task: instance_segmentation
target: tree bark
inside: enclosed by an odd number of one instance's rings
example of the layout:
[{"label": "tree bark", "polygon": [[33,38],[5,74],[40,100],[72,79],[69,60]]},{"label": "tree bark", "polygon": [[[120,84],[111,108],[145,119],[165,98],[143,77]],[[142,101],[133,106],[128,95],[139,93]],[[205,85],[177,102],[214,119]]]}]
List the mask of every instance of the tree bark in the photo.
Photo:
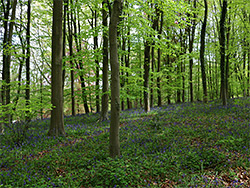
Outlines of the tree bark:
[{"label": "tree bark", "polygon": [[[194,13],[191,29],[189,32],[189,53],[192,54],[193,50],[194,37],[195,37],[196,21],[195,22],[196,16],[196,14]],[[194,101],[193,84],[193,57],[190,57],[189,60],[189,76],[190,92],[190,101],[192,102]],[[194,0],[194,8],[196,8],[196,0]]]},{"label": "tree bark", "polygon": [[[162,106],[161,88],[161,86],[160,82],[161,80],[159,75],[157,78],[157,89],[158,103],[158,107]],[[159,46],[158,51],[158,55],[157,66],[157,70],[158,74],[160,73],[161,69],[161,49]],[[161,39],[163,24],[163,12],[161,12],[160,28],[158,28],[158,38],[160,42]]]},{"label": "tree bark", "polygon": [[[63,59],[66,57],[66,32],[67,18],[68,2],[68,0],[64,0],[64,6],[63,11],[64,9],[63,18],[63,55],[62,53]],[[66,61],[63,61],[63,74],[62,72],[63,76],[62,74],[63,79],[62,77],[63,81],[63,87],[62,85],[63,89],[62,88],[63,92],[64,93],[65,77],[66,72],[65,68],[66,64]]]},{"label": "tree bark", "polygon": [[[26,104],[26,108],[31,108],[29,107],[30,103],[30,24],[31,8],[31,0],[28,0],[27,18],[27,27],[26,40],[27,44],[26,61],[26,85],[25,94]],[[26,120],[29,121],[30,121],[30,114],[28,109],[26,112]]]},{"label": "tree bark", "polygon": [[144,110],[145,112],[149,112],[150,111],[149,94],[149,77],[150,61],[150,48],[149,41],[147,41],[145,42],[144,57],[144,76],[143,74],[144,80]]},{"label": "tree bark", "polygon": [[[100,80],[99,65],[98,57],[99,56],[95,55],[96,72],[96,112],[100,112],[100,94],[99,90],[100,88],[99,84]],[[97,25],[97,12],[95,9],[94,14],[94,25],[95,29],[94,40],[94,53],[97,53],[98,47],[98,32],[96,31]]]},{"label": "tree bark", "polygon": [[[71,18],[72,18],[71,22],[73,22],[73,26],[74,30],[73,35],[74,35],[75,43],[77,51],[78,52],[82,51],[81,50],[81,45],[82,41],[80,36],[80,24],[78,19],[78,30],[77,32],[76,16],[76,14],[74,18],[73,15],[73,11],[71,11]],[[82,73],[79,74],[81,85],[82,93],[82,97],[84,105],[85,113],[89,113],[90,112],[89,110],[87,98],[86,89],[85,81],[84,77]],[[77,70],[83,71],[84,67],[83,66],[82,60],[78,60],[78,65],[76,61],[76,67],[79,69]],[[73,0],[71,0],[71,4],[73,4]]]},{"label": "tree bark", "polygon": [[[11,54],[12,38],[13,32],[14,22],[16,15],[16,10],[17,0],[14,0],[12,3],[12,7],[11,20],[9,24],[9,29],[8,26],[8,19],[9,15],[10,3],[8,0],[7,5],[7,10],[4,9],[4,19],[5,17],[4,24],[4,31],[3,50],[3,71],[2,75],[3,83],[3,102],[2,100],[3,105],[9,105],[10,103],[10,76],[11,58]],[[7,113],[5,117],[3,117],[6,125],[11,123],[10,121],[11,117],[10,113]],[[10,110],[8,106],[6,106],[5,111],[8,112]]]},{"label": "tree bark", "polygon": [[[123,70],[122,68],[121,73],[120,86],[123,91],[125,86],[126,81],[124,68]],[[126,43],[125,36],[122,31],[121,40],[118,42],[120,43],[119,46],[121,46],[122,51],[125,52]],[[125,56],[126,55],[122,54],[120,59],[121,61],[121,66],[124,67],[125,63],[124,58],[125,60]],[[122,98],[121,103],[121,109],[122,111],[125,110],[125,103],[124,98]],[[118,37],[120,33],[118,31]]]},{"label": "tree bark", "polygon": [[154,93],[153,95],[154,89],[153,89],[154,87],[154,80],[153,76],[155,63],[155,59],[154,55],[155,51],[154,48],[155,50],[155,42],[153,42],[151,49],[151,74],[152,72],[151,76],[151,80],[150,95],[150,107],[152,108],[154,104]]},{"label": "tree bark", "polygon": [[[155,41],[152,42],[151,55],[151,69],[152,73],[151,80],[150,97],[150,107],[153,107],[154,103],[154,82],[153,73],[155,70],[154,71],[155,65],[155,56],[154,58],[155,52]],[[159,21],[160,12],[157,2],[155,5],[155,11],[156,15],[154,16],[153,17],[153,21],[152,28],[153,30],[157,30],[158,23]],[[153,41],[154,39],[155,35],[154,37],[153,35]]]},{"label": "tree bark", "polygon": [[[125,55],[125,65],[127,68],[128,70],[130,67],[130,53],[131,49],[130,36],[130,28],[128,28],[128,31],[127,36],[129,37],[128,40],[128,53],[126,57]],[[128,96],[127,98],[127,108],[130,109],[132,108],[132,102],[130,100]],[[126,73],[126,78],[127,76],[126,80],[126,84],[129,85],[129,79],[128,79],[130,75],[128,71]],[[129,97],[129,93],[130,93],[129,87],[127,87],[127,94]]]},{"label": "tree bark", "polygon": [[201,69],[202,77],[203,93],[203,102],[206,103],[207,103],[208,99],[207,90],[206,73],[205,66],[205,37],[206,31],[207,19],[208,9],[207,0],[204,0],[205,9],[204,16],[204,20],[202,26],[201,34],[200,45],[200,57]]},{"label": "tree bark", "polygon": [[107,6],[107,0],[103,0],[102,5],[102,20],[104,29],[103,30],[103,69],[102,86],[103,84],[102,91],[102,107],[100,121],[103,121],[108,119],[108,115],[109,97],[108,93],[109,88],[108,75],[108,41],[109,43],[107,34],[106,29],[108,25],[107,18],[108,20],[108,14],[106,10]]},{"label": "tree bark", "polygon": [[[73,52],[73,32],[72,34],[73,28],[72,21],[73,17],[72,15],[73,14],[69,14],[69,10],[68,13],[67,14],[68,30],[68,41],[69,45],[70,59],[70,65],[71,69],[70,72],[71,85],[70,83],[71,87],[71,106],[72,116],[74,116],[76,115],[75,106],[75,102],[74,85],[74,65],[73,60],[72,60],[74,55]],[[70,21],[70,15],[71,15],[71,22]],[[71,12],[72,10],[72,9],[70,10]],[[68,9],[68,6],[67,7]]]},{"label": "tree bark", "polygon": [[8,44],[8,21],[10,9],[10,1],[7,1],[7,5],[5,6],[4,7],[4,2],[2,1],[3,8],[4,12],[4,30],[3,47],[3,65],[2,78],[3,82],[2,89],[2,104],[5,105],[6,105],[6,92],[7,88],[6,86],[8,74],[9,73],[7,63],[7,56],[8,54],[6,53]]},{"label": "tree bark", "polygon": [[221,14],[220,25],[220,54],[221,58],[220,60],[221,78],[221,92],[222,102],[223,106],[227,106],[226,86],[225,83],[226,83],[225,76],[225,25],[227,10],[227,0],[223,0],[222,10]]},{"label": "tree bark", "polygon": [[119,136],[120,116],[120,89],[119,66],[118,55],[117,34],[117,26],[119,21],[119,17],[121,12],[122,6],[122,1],[120,0],[114,0],[111,17],[110,22],[109,30],[110,48],[110,52],[111,74],[111,113],[110,134],[110,156],[113,158],[120,155],[120,147]]},{"label": "tree bark", "polygon": [[[229,71],[230,65],[229,67],[230,59],[230,53],[228,53],[226,56],[226,63],[225,78],[225,83],[226,97],[229,98],[230,98],[229,89]],[[230,17],[228,20],[227,32],[226,36],[227,34],[226,38],[227,36],[227,48],[229,52],[230,49],[229,50],[230,46],[230,32],[231,28],[230,23]]]},{"label": "tree bark", "polygon": [[50,136],[65,136],[64,124],[63,109],[63,102],[62,81],[62,18],[63,4],[63,0],[53,0],[53,15],[52,36],[52,95],[51,100],[53,107],[51,114],[50,128],[48,134]]}]

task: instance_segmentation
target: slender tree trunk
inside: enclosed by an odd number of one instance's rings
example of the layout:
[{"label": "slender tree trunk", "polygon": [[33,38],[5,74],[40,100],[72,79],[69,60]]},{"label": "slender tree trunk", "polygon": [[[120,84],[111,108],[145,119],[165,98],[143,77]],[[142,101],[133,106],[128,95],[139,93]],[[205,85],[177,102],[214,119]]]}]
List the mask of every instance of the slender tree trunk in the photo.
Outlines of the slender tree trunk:
[{"label": "slender tree trunk", "polygon": [[[150,97],[150,107],[153,107],[154,103],[154,81],[153,74],[155,70],[154,71],[155,65],[155,56],[154,58],[155,52],[155,41],[153,41],[151,50],[151,69],[152,73],[151,80]],[[153,18],[153,22],[152,27],[153,30],[157,30],[158,23],[159,21],[160,12],[157,2],[155,5],[155,10],[156,14]],[[155,35],[154,37],[153,35],[153,40],[154,40]]]},{"label": "slender tree trunk", "polygon": [[[68,0],[64,0],[64,6],[63,21],[63,55],[62,53],[63,59],[66,57],[66,28],[67,16],[68,4]],[[62,78],[63,80],[63,93],[64,91],[65,79],[66,69],[65,71],[66,61],[63,61],[63,74],[62,72],[63,76],[62,74],[63,78]]]},{"label": "slender tree trunk", "polygon": [[[250,49],[248,49],[248,71],[247,75],[248,79],[247,77],[248,81],[248,85],[247,83],[248,86],[247,91],[247,95],[249,98],[250,94]],[[250,45],[249,43],[248,45]]]},{"label": "slender tree trunk", "polygon": [[[73,28],[72,21],[73,17],[71,13],[71,22],[70,19],[70,15],[68,10],[67,18],[68,20],[68,41],[69,45],[70,59],[70,66],[71,68],[70,73],[71,85],[70,83],[71,87],[71,106],[72,116],[74,116],[76,115],[75,106],[75,101],[74,84],[74,70],[73,55],[74,57],[73,50],[73,34],[72,32]],[[71,12],[72,10],[72,9],[70,10]]]},{"label": "slender tree trunk", "polygon": [[149,112],[150,111],[149,94],[149,77],[150,61],[150,48],[149,41],[147,41],[145,42],[144,57],[144,76],[143,74],[144,80],[144,108],[145,112]]},{"label": "slender tree trunk", "polygon": [[[99,65],[98,55],[95,55],[96,71],[96,112],[100,112],[100,94],[99,90],[100,88],[99,84],[100,80]],[[96,31],[97,27],[97,12],[95,9],[94,14],[94,25],[95,29],[94,42],[94,53],[97,53],[98,47],[98,32]]]},{"label": "slender tree trunk", "polygon": [[202,26],[201,34],[200,47],[200,57],[201,69],[202,77],[203,93],[203,102],[206,103],[207,103],[208,99],[207,90],[206,73],[205,66],[205,37],[206,31],[207,19],[208,9],[207,0],[204,0],[205,7],[204,20]]},{"label": "slender tree trunk", "polygon": [[[31,7],[31,0],[28,0],[27,18],[28,22],[27,23],[27,27],[26,40],[27,44],[26,61],[26,85],[25,94],[26,104],[26,108],[29,108],[30,102],[30,23]],[[29,110],[27,111],[26,112],[26,120],[29,121],[30,121],[31,116],[30,118]]]},{"label": "slender tree trunk", "polygon": [[[200,98],[200,67],[197,67],[198,70],[196,71],[198,72],[197,75],[197,97],[196,95],[197,101],[198,101],[202,100]],[[197,49],[197,51],[198,51],[198,50]]]},{"label": "slender tree trunk", "polygon": [[[73,33],[75,41],[76,48],[78,53],[81,52],[81,45],[82,41],[80,35],[81,37],[80,30],[80,24],[78,19],[78,32],[77,30],[76,17],[76,13],[73,9],[71,12],[71,22],[73,22],[72,32],[74,27],[74,31]],[[87,97],[86,90],[85,80],[83,75],[81,72],[79,76],[80,78],[82,93],[82,97],[84,105],[85,113],[89,113],[90,112],[89,110]],[[78,65],[76,61],[76,66],[78,70],[83,71],[84,69],[83,65],[82,60],[78,60]],[[73,4],[73,0],[71,0],[71,4]],[[75,16],[73,16],[73,15],[73,10],[75,14]]]},{"label": "slender tree trunk", "polygon": [[[140,70],[141,70],[143,69],[143,70],[143,71],[140,71],[139,74],[140,79],[142,76],[143,78],[143,73],[144,70],[143,67],[142,66],[143,62],[142,64],[142,57],[141,42],[139,37],[138,39],[138,43],[139,43],[138,47],[138,51],[139,53],[137,54],[139,58],[139,66]],[[139,91],[139,103],[141,108],[143,108],[143,97],[144,93],[143,89]]]},{"label": "slender tree trunk", "polygon": [[[2,100],[3,105],[6,105],[5,111],[7,112],[10,110],[8,106],[6,106],[10,104],[10,77],[11,57],[11,53],[12,39],[14,23],[15,18],[16,14],[16,10],[17,0],[13,0],[15,1],[12,1],[12,6],[11,21],[9,22],[8,20],[9,16],[10,2],[7,2],[7,10],[4,9],[4,19],[5,17],[4,24],[4,30],[3,51],[3,71],[2,75],[3,83],[3,102]],[[5,125],[7,125],[11,123],[11,117],[10,113],[7,113],[5,117],[3,117],[3,119],[5,123]],[[9,23],[9,29],[8,26],[8,21]],[[1,3],[4,5],[4,2]]]},{"label": "slender tree trunk", "polygon": [[[190,101],[192,102],[194,101],[193,86],[193,59],[191,56],[189,59],[189,76],[190,92]],[[193,51],[193,46],[195,34],[196,24],[195,18],[196,20],[196,14],[194,13],[192,24],[191,28],[191,32],[189,32],[189,53],[191,54]],[[196,0],[194,0],[194,8],[196,8]]]},{"label": "slender tree trunk", "polygon": [[[131,49],[130,45],[131,47],[130,40],[130,28],[128,28],[128,34],[127,32],[128,40],[128,53],[125,57],[125,65],[128,70],[130,67],[130,53]],[[127,98],[127,108],[130,109],[132,108],[132,104],[128,96]],[[126,82],[127,86],[129,85],[129,76],[130,76],[128,71],[126,71]],[[129,87],[127,87],[127,95],[129,95],[130,92]]]},{"label": "slender tree trunk", "polygon": [[120,91],[119,66],[118,55],[117,34],[117,26],[119,21],[119,17],[121,12],[122,6],[122,1],[120,0],[114,0],[111,17],[110,22],[109,30],[110,52],[111,74],[111,113],[110,134],[110,156],[113,158],[120,155],[120,145],[119,136],[120,116]]},{"label": "slender tree trunk", "polygon": [[227,106],[226,86],[225,77],[225,25],[227,10],[227,0],[223,0],[222,10],[221,14],[220,25],[220,54],[221,58],[220,60],[221,78],[221,94],[223,106]]},{"label": "slender tree trunk", "polygon": [[[230,53],[228,53],[226,56],[226,63],[225,78],[225,83],[226,97],[229,98],[230,98],[229,89],[229,71],[230,65],[229,67],[230,59]],[[230,45],[230,28],[231,30],[230,22],[230,18],[228,19],[227,34],[227,48],[229,52]]]},{"label": "slender tree trunk", "polygon": [[7,104],[6,99],[7,81],[9,79],[7,79],[9,72],[7,63],[8,49],[8,23],[10,8],[11,7],[10,4],[11,1],[7,1],[7,5],[5,6],[4,7],[4,2],[2,0],[2,6],[5,8],[3,9],[4,11],[4,30],[3,47],[3,63],[2,78],[3,82],[2,89],[2,104],[5,105]]},{"label": "slender tree trunk", "polygon": [[185,102],[185,77],[183,73],[185,73],[185,65],[183,62],[181,67],[182,69],[182,71],[181,71],[183,75],[182,76],[182,102]]},{"label": "slender tree trunk", "polygon": [[[160,82],[161,80],[159,75],[157,78],[157,91],[158,101],[158,105],[159,107],[162,106],[162,101],[161,90],[161,86]],[[157,65],[158,63],[157,68],[157,72],[160,73],[161,69],[161,49],[162,48],[158,47],[158,56]],[[160,42],[161,39],[163,24],[163,12],[161,12],[160,28],[158,28],[158,38]]]},{"label": "slender tree trunk", "polygon": [[[168,54],[166,58],[166,63],[169,70],[171,70],[172,66],[169,54]],[[167,97],[168,104],[171,104],[171,93],[170,88],[169,90],[168,88]],[[170,85],[170,82],[171,78],[169,73],[167,76],[167,84]]]},{"label": "slender tree trunk", "polygon": [[[194,101],[193,90],[193,59],[194,58],[190,57],[189,62],[189,76],[190,92],[190,101],[192,102]],[[191,54],[193,50],[193,39],[189,34],[189,53]],[[194,31],[193,28],[192,31]],[[193,35],[193,32],[192,33]]]},{"label": "slender tree trunk", "polygon": [[108,39],[106,28],[108,25],[107,21],[108,17],[108,15],[106,9],[107,4],[107,0],[103,0],[102,5],[102,20],[104,29],[103,30],[103,67],[102,88],[102,109],[101,114],[100,121],[103,121],[108,119],[108,107],[109,97],[108,93],[107,93],[109,89],[108,78]]},{"label": "slender tree trunk", "polygon": [[[123,68],[121,71],[121,78],[120,85],[122,89],[122,91],[125,86],[126,80],[125,76],[125,72]],[[121,46],[122,51],[125,52],[125,44],[126,46],[125,42],[126,43],[124,34],[122,34],[120,42],[120,45],[118,46]],[[125,110],[125,102],[123,98],[122,97],[121,104],[121,109],[124,110]],[[125,55],[123,54],[122,53],[120,60],[121,58],[121,66],[124,67],[124,59]]]},{"label": "slender tree trunk", "polygon": [[63,107],[63,102],[62,81],[62,26],[63,0],[54,0],[53,3],[53,15],[52,36],[52,94],[51,101],[53,106],[51,114],[50,128],[48,134],[50,136],[64,136],[65,134],[64,126]]},{"label": "slender tree trunk", "polygon": [[[0,135],[4,134],[4,129],[3,124],[4,123],[0,122]],[[0,92],[0,105],[4,104],[2,102],[2,92]],[[0,115],[0,120],[2,120],[2,118]]]},{"label": "slender tree trunk", "polygon": [[151,73],[152,71],[151,79],[150,94],[150,105],[151,109],[153,107],[154,99],[154,93],[153,95],[154,89],[153,91],[154,85],[154,81],[153,76],[155,63],[155,59],[154,55],[155,51],[154,49],[155,49],[154,45],[155,47],[155,42],[153,42],[151,49]]},{"label": "slender tree trunk", "polygon": [[[19,57],[19,63],[18,78],[18,82],[17,95],[15,99],[13,101],[14,104],[13,111],[16,111],[17,105],[20,97],[21,87],[22,72],[24,63],[25,61],[25,56],[24,56],[20,59]],[[21,26],[19,30],[18,36],[21,44],[23,56],[24,55],[26,54],[25,49],[26,47],[23,41],[23,39],[21,33],[22,32],[24,28]],[[22,18],[23,17],[19,18],[22,19]],[[17,31],[17,26],[16,29]],[[12,117],[11,118],[12,120]]]},{"label": "slender tree trunk", "polygon": [[[40,90],[39,88],[40,96],[40,103],[43,104],[43,79],[41,75],[40,77]],[[40,117],[42,121],[43,119],[43,107],[41,106],[40,113]]]},{"label": "slender tree trunk", "polygon": [[181,86],[181,66],[179,62],[176,68],[177,70],[176,69],[177,74],[177,78],[176,83],[178,84],[177,87],[178,87],[176,93],[176,101],[177,103],[181,103],[181,88],[180,90]]}]

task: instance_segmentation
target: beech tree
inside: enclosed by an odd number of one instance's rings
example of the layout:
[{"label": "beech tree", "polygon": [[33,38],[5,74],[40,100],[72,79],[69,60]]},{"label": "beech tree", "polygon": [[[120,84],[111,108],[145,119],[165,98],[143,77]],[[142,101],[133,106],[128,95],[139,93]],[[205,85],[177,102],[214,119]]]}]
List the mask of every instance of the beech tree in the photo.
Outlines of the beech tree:
[{"label": "beech tree", "polygon": [[225,70],[225,26],[227,10],[227,0],[223,0],[222,8],[221,12],[220,25],[220,60],[221,78],[221,95],[223,106],[227,106],[227,99],[226,92],[227,94],[226,87]]},{"label": "beech tree", "polygon": [[206,78],[205,61],[205,39],[206,31],[207,19],[208,9],[207,0],[204,0],[205,10],[204,15],[204,19],[202,25],[201,35],[200,44],[200,57],[201,69],[202,77],[203,93],[203,101],[206,103],[208,101],[207,97],[207,83]]},{"label": "beech tree", "polygon": [[119,22],[119,18],[122,10],[122,1],[120,0],[114,0],[113,5],[110,22],[109,29],[110,54],[111,74],[111,112],[110,133],[110,156],[114,158],[115,157],[120,155],[120,147],[119,136],[120,116],[120,84],[119,71],[120,73],[119,66],[118,54],[117,33],[117,27]]},{"label": "beech tree", "polygon": [[[28,0],[27,17],[27,26],[26,41],[27,45],[26,60],[26,88],[25,92],[26,96],[25,96],[27,108],[29,108],[30,102],[30,25],[31,19],[30,21],[31,13],[31,0]],[[30,121],[29,112],[28,110],[26,113],[26,120]]]},{"label": "beech tree", "polygon": [[108,14],[106,8],[107,10],[107,0],[103,0],[102,5],[102,15],[103,33],[103,66],[102,73],[103,71],[102,82],[102,99],[101,112],[100,121],[103,121],[108,119],[108,115],[109,99],[108,91],[109,87],[108,76],[108,47],[109,43],[107,34],[106,29],[108,25]]},{"label": "beech tree", "polygon": [[[193,20],[191,20],[191,26],[189,28],[188,38],[189,40],[189,51],[190,55],[192,54],[193,50],[194,39],[195,35],[196,23],[196,13],[193,13]],[[193,57],[190,57],[189,62],[189,79],[190,95],[190,101],[192,102],[194,101],[193,84]],[[196,9],[196,0],[194,0],[193,4],[193,8]]]},{"label": "beech tree", "polygon": [[52,91],[51,102],[53,106],[52,108],[50,126],[48,134],[50,136],[64,136],[65,134],[64,125],[63,106],[62,77],[62,29],[63,7],[63,0],[54,0],[53,3],[53,15],[52,36]]},{"label": "beech tree", "polygon": [[14,21],[16,16],[16,12],[17,0],[13,0],[15,1],[12,1],[12,6],[11,19],[9,22],[9,14],[10,8],[11,6],[10,1],[8,1],[6,7],[3,1],[2,2],[4,14],[4,30],[3,49],[3,65],[2,78],[3,82],[2,89],[2,104],[5,105],[5,113],[4,121],[6,124],[10,124],[10,109],[9,105],[11,101],[10,92],[10,79],[11,59],[12,51],[11,53],[12,42],[12,38],[14,25]]}]

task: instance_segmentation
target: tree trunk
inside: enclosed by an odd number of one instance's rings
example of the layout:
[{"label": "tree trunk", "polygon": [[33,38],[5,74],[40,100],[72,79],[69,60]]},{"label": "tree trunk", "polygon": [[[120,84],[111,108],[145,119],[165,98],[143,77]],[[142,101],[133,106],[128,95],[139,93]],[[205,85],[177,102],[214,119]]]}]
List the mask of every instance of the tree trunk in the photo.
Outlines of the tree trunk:
[{"label": "tree trunk", "polygon": [[[70,65],[71,69],[70,71],[71,87],[71,106],[72,116],[74,116],[76,115],[75,106],[75,102],[74,85],[74,70],[73,55],[74,57],[73,50],[73,35],[72,31],[73,29],[72,20],[70,23],[70,15],[68,10],[67,16],[68,28],[68,41],[69,45],[70,59]],[[71,21],[73,18],[72,13],[71,15]],[[70,10],[71,12],[72,10],[72,9]]]},{"label": "tree trunk", "polygon": [[225,77],[225,23],[227,11],[227,0],[223,0],[223,4],[222,9],[220,23],[220,53],[221,59],[220,59],[221,77],[221,94],[223,106],[227,106],[226,86]]},{"label": "tree trunk", "polygon": [[147,41],[145,42],[144,57],[144,76],[143,74],[144,80],[144,110],[145,112],[149,112],[150,111],[149,94],[149,77],[150,61],[150,48],[149,41]]},{"label": "tree trunk", "polygon": [[[13,29],[16,12],[16,10],[17,0],[14,0],[12,4],[11,22],[9,23],[9,27],[8,29],[8,24],[9,10],[10,4],[8,1],[7,6],[7,10],[4,11],[4,18],[5,18],[4,22],[5,34],[4,32],[3,51],[3,74],[2,78],[4,82],[3,85],[3,104],[6,105],[10,104],[10,74],[11,56],[11,52],[10,50],[12,45],[12,41]],[[10,114],[8,113],[6,117],[4,117],[6,122],[10,123]],[[9,111],[8,107],[7,106],[6,111]]]},{"label": "tree trunk", "polygon": [[[73,26],[74,30],[73,34],[74,36],[76,48],[78,53],[81,52],[81,46],[82,40],[80,36],[81,36],[80,31],[80,24],[78,19],[78,30],[77,32],[76,15],[73,17],[73,11],[71,11],[71,18],[72,18],[71,22],[73,22]],[[81,83],[82,95],[82,97],[84,105],[85,113],[89,113],[90,112],[89,110],[86,91],[85,81],[84,77],[82,73],[79,74],[79,75]],[[82,60],[78,60],[78,65],[76,62],[76,66],[79,70],[83,71],[84,67],[83,66]],[[73,0],[71,0],[71,4],[73,4]],[[75,12],[74,13],[76,14]]]},{"label": "tree trunk", "polygon": [[108,111],[109,101],[108,88],[109,90],[108,75],[108,38],[106,30],[106,28],[108,25],[107,18],[108,20],[108,15],[106,9],[107,4],[107,0],[103,0],[102,5],[102,20],[104,29],[103,30],[103,67],[102,88],[102,109],[101,114],[100,121],[103,121],[108,119]]},{"label": "tree trunk", "polygon": [[[96,112],[100,112],[100,94],[99,90],[100,88],[99,84],[100,80],[99,66],[98,55],[95,55],[96,72]],[[95,29],[94,40],[94,53],[97,53],[98,47],[98,33],[96,29],[97,29],[97,12],[95,9],[94,14],[94,25]]]},{"label": "tree trunk", "polygon": [[[130,45],[131,47],[130,40],[130,28],[128,28],[128,34],[127,32],[128,40],[128,53],[125,57],[125,65],[128,70],[130,68],[130,53],[131,49]],[[132,108],[132,103],[129,98],[128,96],[127,98],[127,108],[130,109]],[[128,71],[126,73],[126,82],[127,86],[129,85],[129,78],[128,80],[129,76],[130,76]],[[129,87],[127,87],[127,95],[129,95],[130,92]]]},{"label": "tree trunk", "polygon": [[[21,87],[22,73],[23,67],[25,60],[25,56],[24,56],[20,59],[19,57],[19,65],[18,78],[18,82],[17,93],[16,97],[13,101],[14,107],[13,106],[13,111],[16,111],[17,105],[20,97]],[[26,47],[23,40],[21,33],[23,30],[24,29],[23,26],[20,26],[18,34],[19,39],[21,44],[23,56],[24,55],[27,53],[25,51]],[[22,19],[22,17],[19,18]],[[12,119],[12,118],[13,117],[9,118]],[[17,31],[17,26],[16,29]]]},{"label": "tree trunk", "polygon": [[[64,0],[64,6],[63,21],[63,55],[62,53],[63,59],[66,57],[66,28],[67,16],[68,4],[68,0]],[[63,74],[62,72],[63,76],[62,74],[63,79],[62,77],[63,81],[63,87],[62,85],[63,89],[62,88],[63,92],[64,93],[65,77],[66,72],[65,68],[66,64],[66,61],[63,61]]]},{"label": "tree trunk", "polygon": [[[160,76],[159,75],[157,78],[157,89],[158,103],[158,107],[162,106],[161,88],[160,80],[161,81]],[[161,69],[161,49],[162,48],[158,47],[158,53],[157,68],[157,72],[160,73]],[[160,28],[158,28],[158,38],[160,42],[161,38],[161,37],[163,25],[163,12],[161,12]]]},{"label": "tree trunk", "polygon": [[[28,19],[27,26],[26,40],[27,44],[26,61],[26,85],[25,94],[26,104],[26,108],[30,109],[29,108],[30,102],[30,23],[31,7],[31,0],[28,0],[27,18]],[[30,114],[28,109],[26,112],[26,120],[29,121],[30,121]]]},{"label": "tree trunk", "polygon": [[[230,57],[230,53],[228,53],[226,56],[226,63],[225,78],[225,83],[226,97],[229,98],[230,98],[229,89],[229,69],[230,65],[229,67]],[[229,49],[230,47],[230,28],[231,30],[230,26],[231,28],[230,23],[230,18],[228,19],[227,38],[227,47],[228,51],[231,49]]]},{"label": "tree trunk", "polygon": [[[151,80],[150,97],[150,107],[153,107],[154,103],[154,81],[153,74],[155,70],[154,71],[155,65],[155,59],[154,55],[155,51],[154,52],[155,46],[155,41],[153,41],[151,50],[151,69],[152,73]],[[153,30],[157,30],[158,23],[159,21],[160,12],[157,2],[155,5],[155,10],[156,14],[153,18],[153,22],[152,27]],[[154,40],[155,35],[154,37],[153,35],[153,40]]]},{"label": "tree trunk", "polygon": [[[190,92],[190,101],[192,102],[194,101],[193,86],[193,57],[190,57],[189,60],[189,76]],[[191,31],[189,33],[189,53],[191,54],[193,51],[193,46],[195,34],[196,24],[195,18],[196,20],[196,14],[194,13],[191,29]],[[196,8],[196,0],[194,0],[194,8]]]},{"label": "tree trunk", "polygon": [[53,106],[51,114],[50,128],[48,134],[50,136],[65,136],[64,124],[63,109],[63,102],[62,81],[62,18],[63,0],[54,0],[53,3],[53,15],[52,36],[52,94],[51,101]]},{"label": "tree trunk", "polygon": [[[126,83],[125,72],[123,68],[121,71],[121,75],[120,86],[122,90],[124,90],[125,84]],[[125,52],[125,49],[126,45],[125,47],[126,43],[125,45],[126,42],[124,34],[122,32],[121,40],[118,42],[120,42],[119,46],[121,46],[122,51]],[[121,109],[122,111],[125,110],[125,103],[124,98],[122,98],[121,103]],[[124,66],[125,62],[124,64],[125,55],[123,54],[121,54],[121,66],[124,67]],[[118,35],[119,37],[119,32]]]},{"label": "tree trunk", "polygon": [[247,91],[247,95],[249,98],[250,94],[250,49],[248,49],[248,71],[247,76],[248,82],[247,86],[248,85]]},{"label": "tree trunk", "polygon": [[5,105],[6,105],[6,97],[7,83],[7,79],[9,72],[7,64],[7,60],[8,52],[7,54],[8,42],[8,23],[10,7],[10,1],[7,1],[7,6],[4,6],[4,2],[2,0],[2,4],[4,8],[4,30],[3,47],[3,65],[2,78],[3,82],[2,89],[2,104]]},{"label": "tree trunk", "polygon": [[111,75],[111,113],[110,134],[110,156],[113,158],[120,155],[120,145],[119,136],[120,116],[120,89],[119,66],[118,55],[117,34],[117,26],[119,21],[119,17],[121,12],[122,7],[122,3],[121,0],[114,0],[111,17],[110,22],[109,30],[110,50]]},{"label": "tree trunk", "polygon": [[153,105],[154,101],[154,93],[153,95],[154,89],[153,91],[154,85],[154,81],[153,76],[155,63],[155,59],[154,55],[155,51],[154,49],[155,49],[154,45],[155,47],[155,42],[153,42],[151,49],[151,73],[152,71],[151,79],[150,94],[150,107],[152,108],[154,104]]},{"label": "tree trunk", "polygon": [[176,93],[176,103],[181,103],[181,88],[180,90],[181,86],[181,64],[179,61],[176,68],[177,69],[176,72],[177,72],[177,76],[176,80],[177,86],[178,87]]},{"label": "tree trunk", "polygon": [[207,90],[206,76],[205,63],[205,37],[206,31],[207,19],[208,9],[207,0],[204,0],[205,9],[204,16],[204,20],[202,26],[201,34],[200,45],[200,57],[201,69],[202,77],[203,93],[203,102],[206,103],[207,103],[208,99]]}]

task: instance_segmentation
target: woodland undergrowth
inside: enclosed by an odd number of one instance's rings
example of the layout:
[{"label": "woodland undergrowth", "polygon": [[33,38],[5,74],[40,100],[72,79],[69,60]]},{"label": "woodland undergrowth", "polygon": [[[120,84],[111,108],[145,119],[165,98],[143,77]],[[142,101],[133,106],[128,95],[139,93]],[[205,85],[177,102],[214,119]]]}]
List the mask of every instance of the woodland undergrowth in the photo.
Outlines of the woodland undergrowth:
[{"label": "woodland undergrowth", "polygon": [[20,140],[12,139],[13,133],[7,130],[4,135],[0,135],[0,187],[132,187],[250,187],[250,98],[230,99],[228,107],[223,107],[220,101],[212,101],[205,104],[199,102],[168,105],[153,109],[147,114],[141,109],[136,109],[121,111],[120,138],[121,156],[115,159],[110,158],[108,153],[109,139],[109,121],[98,122],[99,114],[92,114],[78,115],[74,117],[65,117],[65,123],[66,137],[48,137],[49,119],[32,121],[24,137]]}]

